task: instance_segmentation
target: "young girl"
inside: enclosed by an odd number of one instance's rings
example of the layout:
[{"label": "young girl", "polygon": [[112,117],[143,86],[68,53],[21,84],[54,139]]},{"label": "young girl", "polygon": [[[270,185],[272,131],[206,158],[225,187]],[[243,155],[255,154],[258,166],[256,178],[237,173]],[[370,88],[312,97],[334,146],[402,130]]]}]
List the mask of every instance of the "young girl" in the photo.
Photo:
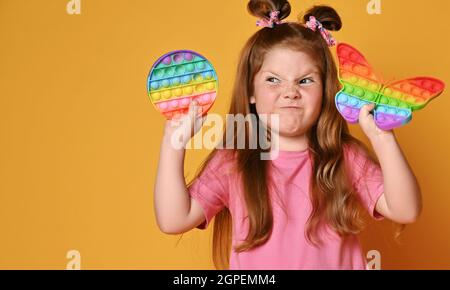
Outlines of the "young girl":
[{"label": "young girl", "polygon": [[[257,24],[261,27],[246,43],[241,53],[229,114],[279,114],[279,154],[274,160],[261,160],[261,146],[256,149],[216,149],[209,155],[198,174],[189,185],[185,183],[183,166],[185,150],[171,146],[171,138],[176,130],[184,130],[188,137],[181,140],[185,145],[201,126],[194,126],[195,121],[203,122],[193,101],[188,115],[166,123],[161,149],[155,188],[155,208],[158,225],[164,233],[179,234],[194,228],[205,229],[214,216],[213,258],[217,268],[241,269],[366,269],[366,264],[357,236],[362,227],[362,208],[376,219],[387,218],[402,224],[415,222],[421,210],[421,194],[416,180],[392,132],[378,129],[370,112],[374,107],[368,104],[360,110],[359,123],[370,142],[378,159],[371,158],[365,145],[350,135],[347,125],[335,107],[334,98],[339,89],[336,66],[329,47],[335,44],[328,30],[338,31],[341,27],[341,20],[335,10],[326,6],[314,6],[304,15],[302,23],[281,21],[290,14],[290,4],[284,0],[251,0],[248,5],[249,13],[260,18]],[[249,129],[245,128],[246,142],[250,138]]]}]

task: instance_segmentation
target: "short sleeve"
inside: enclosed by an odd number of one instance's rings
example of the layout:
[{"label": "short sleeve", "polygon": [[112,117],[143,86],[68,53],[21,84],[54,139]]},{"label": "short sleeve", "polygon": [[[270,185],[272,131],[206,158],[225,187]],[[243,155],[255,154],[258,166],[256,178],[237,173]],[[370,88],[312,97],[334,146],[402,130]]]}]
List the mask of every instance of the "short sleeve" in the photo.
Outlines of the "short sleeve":
[{"label": "short sleeve", "polygon": [[373,161],[360,149],[355,146],[357,145],[347,145],[344,147],[345,152],[347,169],[353,186],[358,194],[362,204],[373,218],[377,220],[382,220],[384,217],[376,211],[376,204],[384,192],[384,183],[381,168],[378,164]]},{"label": "short sleeve", "polygon": [[228,187],[230,175],[227,164],[226,155],[225,151],[229,149],[218,149],[214,155],[206,165],[205,169],[203,171],[191,184],[188,188],[189,195],[200,204],[204,212],[205,218],[205,222],[198,226],[199,229],[206,229],[208,226],[212,218],[225,207],[228,206],[229,186]]}]

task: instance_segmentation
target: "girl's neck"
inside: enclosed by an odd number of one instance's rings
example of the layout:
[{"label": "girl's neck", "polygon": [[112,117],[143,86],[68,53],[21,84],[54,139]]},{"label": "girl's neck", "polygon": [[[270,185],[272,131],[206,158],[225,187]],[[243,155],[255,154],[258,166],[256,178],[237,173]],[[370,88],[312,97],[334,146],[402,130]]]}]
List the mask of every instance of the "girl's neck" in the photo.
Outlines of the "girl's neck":
[{"label": "girl's neck", "polygon": [[304,133],[303,135],[293,137],[279,136],[279,151],[304,151],[308,149],[308,144],[307,137]]}]

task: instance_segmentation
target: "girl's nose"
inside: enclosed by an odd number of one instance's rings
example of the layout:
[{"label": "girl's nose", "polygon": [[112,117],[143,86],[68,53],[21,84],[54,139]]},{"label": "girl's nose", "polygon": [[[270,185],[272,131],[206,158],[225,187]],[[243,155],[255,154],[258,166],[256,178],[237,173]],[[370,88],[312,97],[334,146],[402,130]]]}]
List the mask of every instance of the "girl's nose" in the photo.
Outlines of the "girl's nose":
[{"label": "girl's nose", "polygon": [[301,97],[299,92],[295,86],[291,86],[285,91],[284,96],[285,98],[296,99]]}]

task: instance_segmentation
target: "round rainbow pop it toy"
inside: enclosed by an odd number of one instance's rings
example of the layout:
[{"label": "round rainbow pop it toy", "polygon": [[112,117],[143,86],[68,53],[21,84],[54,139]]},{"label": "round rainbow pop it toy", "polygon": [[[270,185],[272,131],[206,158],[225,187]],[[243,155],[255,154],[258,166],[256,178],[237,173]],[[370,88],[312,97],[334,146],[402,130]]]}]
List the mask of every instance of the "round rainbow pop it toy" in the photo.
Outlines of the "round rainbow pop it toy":
[{"label": "round rainbow pop it toy", "polygon": [[342,90],[338,92],[335,98],[335,102],[338,110],[345,119],[351,123],[357,123],[359,118],[359,113],[362,106],[371,103],[375,103],[374,118],[376,125],[383,130],[390,130],[408,123],[412,118],[412,111],[419,110],[426,106],[432,99],[438,96],[443,92],[445,85],[442,81],[431,77],[418,77],[401,80],[386,84],[374,72],[370,65],[359,51],[347,44],[341,43],[337,45],[337,52],[339,63],[339,80],[342,85]]},{"label": "round rainbow pop it toy", "polygon": [[156,109],[164,115],[167,119],[171,119],[177,115],[187,114],[190,103],[194,100],[197,100],[202,115],[206,114],[213,104],[216,98],[218,85],[218,80],[217,75],[211,63],[205,58],[196,52],[187,50],[176,50],[168,53],[160,57],[154,64],[148,76],[147,83],[147,91],[150,98]]}]

